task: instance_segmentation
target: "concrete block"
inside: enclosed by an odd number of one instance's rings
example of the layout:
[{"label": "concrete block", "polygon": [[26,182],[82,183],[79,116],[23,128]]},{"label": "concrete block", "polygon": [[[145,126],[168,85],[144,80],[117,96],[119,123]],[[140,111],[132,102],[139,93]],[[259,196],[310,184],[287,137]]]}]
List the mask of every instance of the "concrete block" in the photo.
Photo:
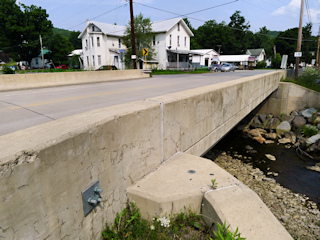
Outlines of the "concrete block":
[{"label": "concrete block", "polygon": [[208,226],[213,226],[213,230],[217,230],[216,222],[222,224],[226,221],[227,226],[230,225],[230,230],[235,231],[238,227],[241,237],[245,237],[248,240],[255,240],[259,239],[268,240],[290,240],[294,239],[290,235],[276,218],[258,196],[258,195],[246,186],[242,184],[239,185],[216,189],[205,194],[203,202],[202,213],[204,220]]},{"label": "concrete block", "polygon": [[183,153],[179,153],[163,164],[156,170],[145,177],[128,188],[127,194],[130,201],[134,201],[140,209],[143,218],[150,219],[156,216],[160,217],[172,215],[184,212],[188,212],[189,209],[196,213],[200,213],[201,204],[204,193],[211,189],[211,180],[216,179],[219,188],[234,186],[240,184],[240,182],[210,160]]}]

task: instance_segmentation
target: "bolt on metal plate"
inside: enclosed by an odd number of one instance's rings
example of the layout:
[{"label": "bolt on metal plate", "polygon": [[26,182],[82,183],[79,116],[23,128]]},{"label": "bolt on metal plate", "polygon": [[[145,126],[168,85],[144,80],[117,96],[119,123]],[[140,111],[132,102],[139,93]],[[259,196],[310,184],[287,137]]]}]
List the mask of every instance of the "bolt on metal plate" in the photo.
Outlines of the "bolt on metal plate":
[{"label": "bolt on metal plate", "polygon": [[92,184],[85,190],[82,192],[83,208],[85,217],[86,216],[96,207],[99,205],[102,200],[100,194],[102,191],[99,186],[99,180]]}]

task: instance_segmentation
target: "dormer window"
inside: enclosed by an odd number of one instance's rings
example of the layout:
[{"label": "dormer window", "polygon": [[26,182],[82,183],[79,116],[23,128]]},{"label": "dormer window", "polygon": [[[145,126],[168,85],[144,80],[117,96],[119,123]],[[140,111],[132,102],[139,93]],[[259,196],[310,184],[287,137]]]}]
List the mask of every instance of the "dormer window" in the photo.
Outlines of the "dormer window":
[{"label": "dormer window", "polygon": [[92,30],[94,33],[95,29],[95,26],[92,26]]}]

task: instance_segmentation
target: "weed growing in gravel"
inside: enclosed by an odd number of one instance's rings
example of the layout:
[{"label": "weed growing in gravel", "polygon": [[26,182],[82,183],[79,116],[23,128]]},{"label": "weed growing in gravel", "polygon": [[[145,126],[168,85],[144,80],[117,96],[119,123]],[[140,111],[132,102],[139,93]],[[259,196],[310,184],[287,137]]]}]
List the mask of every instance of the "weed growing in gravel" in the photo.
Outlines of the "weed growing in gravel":
[{"label": "weed growing in gravel", "polygon": [[152,222],[142,219],[139,210],[134,203],[128,203],[125,209],[116,216],[113,226],[106,226],[106,229],[102,233],[103,239],[113,240],[128,239],[132,240],[135,239],[144,240],[173,239],[216,240],[214,239],[223,240],[243,240],[238,232],[232,233],[226,225],[218,225],[219,233],[212,232],[205,224],[200,216],[195,214],[190,211],[188,214],[182,213],[170,218],[166,217],[159,218],[157,217],[153,218]]}]

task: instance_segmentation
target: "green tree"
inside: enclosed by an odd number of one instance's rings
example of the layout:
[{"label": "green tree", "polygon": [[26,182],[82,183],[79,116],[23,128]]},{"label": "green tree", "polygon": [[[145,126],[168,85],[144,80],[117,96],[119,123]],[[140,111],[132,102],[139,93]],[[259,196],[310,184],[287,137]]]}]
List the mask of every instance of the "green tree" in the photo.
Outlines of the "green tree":
[{"label": "green tree", "polygon": [[[136,51],[137,59],[144,57],[142,51],[144,48],[148,48],[148,54],[147,59],[151,60],[154,54],[154,50],[152,49],[152,45],[154,33],[152,31],[152,27],[150,18],[144,18],[142,14],[140,12],[140,14],[134,17],[135,38],[136,40],[135,44],[136,46]],[[133,64],[131,59],[131,55],[133,54],[131,39],[131,25],[129,21],[129,25],[126,28],[123,39],[123,43],[127,46],[127,52],[125,56],[125,63],[127,68],[132,68]]]},{"label": "green tree", "polygon": [[56,65],[59,64],[66,64],[68,59],[68,57],[67,55],[74,49],[72,45],[69,41],[68,38],[64,37],[59,34],[54,34],[47,42],[47,46],[51,53],[47,54],[47,57],[53,61]]},{"label": "green tree", "polygon": [[241,54],[245,53],[245,50],[250,46],[253,39],[253,35],[250,31],[249,33],[250,26],[249,21],[247,24],[244,17],[240,15],[241,11],[237,11],[230,17],[230,21],[228,25],[231,30],[231,33],[229,37],[233,44],[232,50],[231,48],[230,50],[230,54]]},{"label": "green tree", "polygon": [[[286,54],[287,56],[288,54],[288,63],[293,63],[294,65],[295,61],[294,52],[296,52],[297,48],[297,46],[298,28],[294,28],[284,31],[279,33],[279,34],[275,40],[275,43],[277,51],[278,52],[282,55]],[[311,36],[312,24],[308,23],[304,28],[303,26],[303,39],[301,47],[302,55],[301,61],[306,61],[304,62],[310,63],[312,58],[310,51],[315,51],[317,47],[317,41],[316,37]]]},{"label": "green tree", "polygon": [[82,49],[82,43],[81,39],[78,38],[78,36],[79,36],[81,32],[79,31],[74,31],[70,32],[68,39],[71,44],[72,44],[74,49]]},{"label": "green tree", "polygon": [[272,66],[271,64],[272,68],[280,69],[278,68],[280,68],[282,59],[280,54],[278,52],[276,55],[276,58],[273,57],[272,60]]},{"label": "green tree", "polygon": [[262,48],[265,50],[267,57],[271,57],[273,54],[273,48],[274,42],[269,33],[270,32],[265,26],[261,28],[260,27],[259,32],[258,32],[254,34],[254,40],[253,40],[250,48],[256,49],[257,48]]},{"label": "green tree", "polygon": [[52,23],[47,19],[48,15],[44,9],[33,5],[29,6],[22,4],[17,5],[15,0],[1,0],[0,9],[0,48],[9,53],[11,58],[15,60],[24,60],[30,62],[33,57],[38,56],[40,50],[39,35],[42,35],[42,38],[45,38],[51,34],[52,28]]}]

